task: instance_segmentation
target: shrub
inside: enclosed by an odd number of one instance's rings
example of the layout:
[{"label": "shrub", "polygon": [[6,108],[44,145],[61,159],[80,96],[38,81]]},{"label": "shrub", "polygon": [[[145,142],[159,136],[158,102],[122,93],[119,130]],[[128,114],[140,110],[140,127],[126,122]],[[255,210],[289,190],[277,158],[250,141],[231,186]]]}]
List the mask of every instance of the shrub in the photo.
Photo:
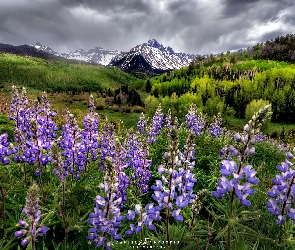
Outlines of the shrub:
[{"label": "shrub", "polygon": [[137,106],[133,106],[131,110],[131,113],[146,113],[146,111],[143,107],[139,106],[135,105]]},{"label": "shrub", "polygon": [[99,110],[104,110],[106,107],[106,103],[104,99],[105,98],[97,98],[96,105],[96,109]]},{"label": "shrub", "polygon": [[114,105],[110,107],[110,109],[116,112],[119,112],[120,111],[120,107],[118,105]]},{"label": "shrub", "polygon": [[270,135],[270,137],[274,139],[278,139],[279,138],[279,134],[280,132],[276,130],[274,131],[272,131]]},{"label": "shrub", "polygon": [[126,106],[122,106],[122,111],[126,113],[130,113],[132,109],[132,107]]}]

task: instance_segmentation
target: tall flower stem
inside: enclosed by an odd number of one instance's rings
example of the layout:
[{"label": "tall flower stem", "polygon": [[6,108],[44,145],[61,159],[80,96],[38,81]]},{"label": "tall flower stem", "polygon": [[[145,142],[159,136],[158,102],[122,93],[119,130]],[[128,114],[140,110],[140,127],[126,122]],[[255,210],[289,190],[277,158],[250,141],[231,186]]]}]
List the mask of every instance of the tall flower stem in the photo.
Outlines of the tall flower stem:
[{"label": "tall flower stem", "polygon": [[[1,212],[1,218],[4,222],[5,220],[5,199],[6,195],[2,186],[0,186],[1,195],[1,199],[2,203],[1,210],[2,214]],[[4,226],[5,228],[5,225]]]},{"label": "tall flower stem", "polygon": [[41,173],[41,168],[40,159],[41,151],[39,152],[38,161],[38,170],[40,170],[39,177],[40,185],[42,193],[42,195],[45,203],[46,199],[46,196],[44,190],[42,178]]},{"label": "tall flower stem", "polygon": [[32,245],[32,250],[33,250],[37,249],[35,247],[35,241],[33,237],[32,237],[31,241]]},{"label": "tall flower stem", "polygon": [[62,207],[61,211],[62,217],[64,223],[65,231],[65,249],[68,249],[68,226],[65,215],[65,181],[62,181]]},{"label": "tall flower stem", "polygon": [[172,174],[170,175],[169,188],[169,192],[167,204],[166,211],[166,218],[165,222],[166,226],[166,230],[167,236],[168,246],[170,246],[169,228],[169,206],[171,195],[171,190],[172,178]]},{"label": "tall flower stem", "polygon": [[169,225],[169,219],[170,215],[169,208],[171,198],[171,194],[172,190],[171,191],[172,185],[172,175],[174,171],[176,163],[175,160],[177,156],[178,144],[178,139],[177,128],[174,128],[171,132],[170,144],[169,149],[171,155],[169,161],[170,159],[171,169],[171,173],[169,176],[169,191],[167,203],[166,208],[166,219],[165,221],[166,225],[166,229],[168,245],[170,247]]},{"label": "tall flower stem", "polygon": [[27,183],[27,178],[26,171],[27,173],[26,168],[26,163],[25,161],[23,166],[24,172],[24,184],[26,187]]},{"label": "tall flower stem", "polygon": [[39,178],[41,188],[42,194],[44,201],[46,200],[46,197],[43,186],[43,182],[41,174],[40,173]]},{"label": "tall flower stem", "polygon": [[228,231],[227,240],[227,244],[228,250],[231,250],[231,240],[230,242],[231,236],[231,224],[229,224]]}]

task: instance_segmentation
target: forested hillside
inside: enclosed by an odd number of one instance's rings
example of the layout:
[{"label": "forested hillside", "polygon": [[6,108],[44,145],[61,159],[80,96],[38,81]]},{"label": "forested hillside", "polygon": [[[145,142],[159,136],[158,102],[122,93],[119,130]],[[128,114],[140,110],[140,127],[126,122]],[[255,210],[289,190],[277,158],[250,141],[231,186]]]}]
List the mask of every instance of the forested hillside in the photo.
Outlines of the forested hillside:
[{"label": "forested hillside", "polygon": [[233,53],[220,54],[215,56],[211,55],[197,58],[190,66],[146,80],[146,91],[152,94],[147,98],[146,105],[155,109],[156,104],[161,102],[164,110],[171,109],[174,114],[179,116],[183,115],[191,102],[197,104],[200,109],[211,115],[215,114],[219,112],[223,114],[228,113],[234,114],[240,118],[244,118],[246,106],[253,100],[257,100],[261,99],[269,101],[272,105],[272,121],[276,122],[289,123],[295,122],[295,65],[292,63],[293,59],[291,47],[295,40],[293,35],[284,36],[253,47],[246,50]]}]

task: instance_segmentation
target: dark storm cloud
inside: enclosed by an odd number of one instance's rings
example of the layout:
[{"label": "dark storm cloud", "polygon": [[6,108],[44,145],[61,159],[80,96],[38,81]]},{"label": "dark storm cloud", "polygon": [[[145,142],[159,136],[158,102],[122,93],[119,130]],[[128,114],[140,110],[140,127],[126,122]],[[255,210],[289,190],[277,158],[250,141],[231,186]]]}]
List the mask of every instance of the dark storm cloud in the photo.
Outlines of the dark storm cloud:
[{"label": "dark storm cloud", "polygon": [[77,6],[81,6],[85,8],[96,9],[94,10],[101,11],[107,11],[116,12],[120,11],[135,12],[145,12],[149,9],[149,5],[143,1],[139,0],[59,0],[60,4],[64,6],[70,7]]},{"label": "dark storm cloud", "polygon": [[255,4],[259,3],[262,0],[226,0],[225,3],[224,13],[223,13],[226,18],[236,16],[242,13],[245,13],[245,11],[252,7]]},{"label": "dark storm cloud", "polygon": [[16,45],[23,44],[30,44],[38,42],[60,52],[67,52],[82,48],[86,50],[98,46],[108,49],[116,49],[128,52],[133,46],[146,42],[153,37],[165,46],[170,46],[177,52],[196,53],[200,54],[218,52],[247,47],[277,36],[289,33],[295,33],[294,2],[290,0],[278,0],[274,1],[262,0],[177,0],[46,0],[0,0],[0,43],[8,43]]}]

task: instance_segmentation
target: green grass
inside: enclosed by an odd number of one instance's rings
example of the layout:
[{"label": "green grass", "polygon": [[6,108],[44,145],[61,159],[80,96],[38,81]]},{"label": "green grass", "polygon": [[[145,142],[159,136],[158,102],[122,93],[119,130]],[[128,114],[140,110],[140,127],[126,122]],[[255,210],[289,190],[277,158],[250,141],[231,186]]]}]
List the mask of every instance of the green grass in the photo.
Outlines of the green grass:
[{"label": "green grass", "polygon": [[126,128],[136,127],[136,125],[139,119],[140,115],[139,113],[130,113],[116,112],[108,110],[100,110],[99,109],[98,114],[103,118],[107,117],[108,120],[116,124],[116,126],[123,126]]},{"label": "green grass", "polygon": [[[276,131],[279,133],[281,133],[284,127],[285,132],[287,132],[291,130],[295,130],[295,124],[284,124],[271,122],[266,132],[266,133],[270,134]],[[243,127],[247,124],[246,119],[242,119],[235,117],[231,117],[233,118],[229,118],[229,126],[227,126],[231,129],[235,129],[241,131],[243,130]]]},{"label": "green grass", "polygon": [[9,54],[0,54],[0,86],[8,91],[9,91],[13,84],[41,90],[60,92],[65,91],[72,91],[76,92],[85,91],[98,91],[102,89],[117,88],[123,85],[134,86],[132,85],[141,86],[144,82],[144,81],[115,68],[90,64],[69,63],[61,62],[53,62],[38,58],[21,56]]}]

